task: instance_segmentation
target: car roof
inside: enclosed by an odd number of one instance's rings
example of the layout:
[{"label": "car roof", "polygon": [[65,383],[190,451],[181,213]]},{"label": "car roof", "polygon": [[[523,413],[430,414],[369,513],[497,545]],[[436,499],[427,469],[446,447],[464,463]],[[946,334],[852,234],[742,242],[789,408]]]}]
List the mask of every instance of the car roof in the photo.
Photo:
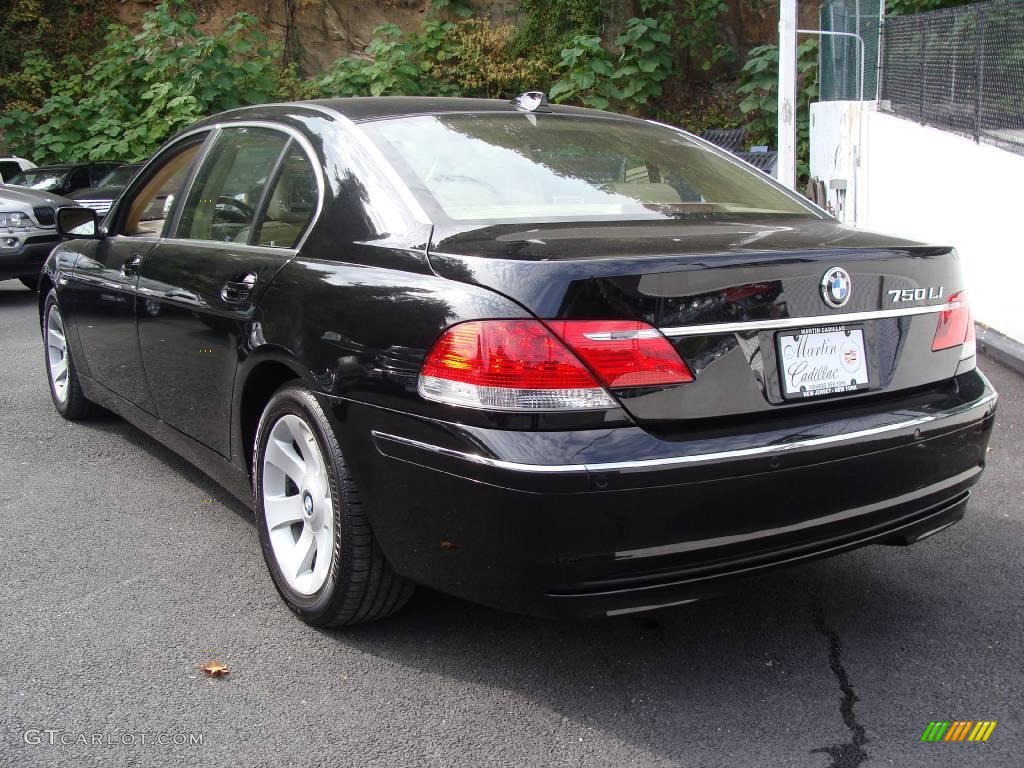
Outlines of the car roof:
[{"label": "car roof", "polygon": [[79,167],[84,167],[101,165],[115,165],[119,166],[124,164],[117,161],[88,161],[90,162],[67,163],[62,163],[42,165],[27,169],[33,171],[68,170]]},{"label": "car roof", "polygon": [[[318,100],[310,103],[321,105],[342,114],[355,122],[426,114],[455,113],[502,112],[516,114],[525,112],[510,101],[497,99],[449,97],[353,97]],[[624,116],[592,109],[559,105],[544,105],[538,111],[566,114],[578,114],[630,119]]]},{"label": "car roof", "polygon": [[[400,96],[383,96],[379,97],[351,97],[252,105],[231,110],[203,119],[192,126],[190,130],[224,122],[243,121],[254,116],[262,119],[279,115],[283,117],[294,113],[295,108],[303,108],[315,111],[335,113],[356,123],[385,119],[430,114],[455,113],[495,113],[524,114],[523,110],[515,106],[511,101],[496,99],[451,97]],[[638,121],[635,117],[592,109],[552,104],[541,107],[538,112],[581,115],[629,121]]]}]

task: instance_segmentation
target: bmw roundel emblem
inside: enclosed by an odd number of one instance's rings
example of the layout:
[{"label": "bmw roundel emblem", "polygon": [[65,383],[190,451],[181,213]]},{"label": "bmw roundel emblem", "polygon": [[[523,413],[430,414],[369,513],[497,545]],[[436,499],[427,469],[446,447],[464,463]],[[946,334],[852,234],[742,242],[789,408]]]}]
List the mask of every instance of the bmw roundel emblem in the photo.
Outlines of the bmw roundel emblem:
[{"label": "bmw roundel emblem", "polygon": [[851,293],[852,285],[849,274],[843,269],[839,267],[832,267],[825,272],[820,285],[823,300],[829,306],[835,308],[844,306],[848,301]]}]

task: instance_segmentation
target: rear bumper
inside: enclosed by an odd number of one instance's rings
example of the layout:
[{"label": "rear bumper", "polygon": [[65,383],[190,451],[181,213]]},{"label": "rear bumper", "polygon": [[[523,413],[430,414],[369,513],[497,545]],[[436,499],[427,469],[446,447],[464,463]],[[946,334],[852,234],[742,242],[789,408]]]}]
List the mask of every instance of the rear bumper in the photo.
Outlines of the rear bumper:
[{"label": "rear bumper", "polygon": [[590,616],[630,612],[684,602],[721,591],[731,581],[871,543],[910,543],[962,518],[970,489],[982,473],[997,397],[980,372],[970,371],[940,390],[914,394],[895,402],[844,410],[841,418],[825,413],[780,425],[767,424],[709,428],[683,436],[655,435],[635,427],[571,432],[510,432],[432,421],[345,401],[331,403],[347,455],[368,498],[375,533],[394,568],[417,582],[482,603],[533,614]]},{"label": "rear bumper", "polygon": [[0,280],[38,276],[45,261],[51,252],[60,242],[61,238],[55,234],[32,235],[23,240],[19,237],[20,243],[15,249],[5,249],[0,246]]}]

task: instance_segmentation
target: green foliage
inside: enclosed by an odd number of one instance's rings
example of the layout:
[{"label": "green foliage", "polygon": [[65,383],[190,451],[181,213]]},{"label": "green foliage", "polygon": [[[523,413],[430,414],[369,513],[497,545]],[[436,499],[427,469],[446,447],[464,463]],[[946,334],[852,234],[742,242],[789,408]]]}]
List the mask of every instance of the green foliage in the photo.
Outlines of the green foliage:
[{"label": "green foliage", "polygon": [[508,97],[548,81],[550,75],[542,61],[514,56],[509,42],[514,30],[508,25],[493,26],[479,19],[468,19],[458,22],[427,21],[421,33],[403,37],[396,25],[378,27],[366,51],[367,57],[338,59],[328,74],[314,83],[310,92],[318,96],[405,95],[429,94],[492,97]]},{"label": "green foliage", "polygon": [[106,28],[110,17],[110,0],[0,0],[0,105],[8,109],[35,110],[50,94],[50,84],[56,76],[53,65],[72,52],[93,51],[102,46]]},{"label": "green foliage", "polygon": [[[87,159],[140,159],[151,153],[162,141],[199,117],[243,104],[330,96],[431,94],[508,98],[524,90],[548,89],[551,100],[679,120],[699,129],[752,120],[754,140],[771,143],[774,135],[774,48],[756,48],[743,70],[739,96],[708,85],[709,74],[689,82],[689,73],[720,72],[730,53],[721,28],[725,0],[632,0],[635,17],[622,19],[620,0],[520,0],[517,26],[474,18],[469,0],[429,0],[427,19],[417,33],[405,34],[393,23],[378,27],[365,51],[336,61],[326,73],[307,78],[295,56],[282,66],[282,48],[269,44],[255,17],[244,13],[231,17],[219,33],[200,30],[191,0],[163,0],[144,16],[141,34],[133,35],[126,27],[104,24],[102,13],[114,0],[0,0],[0,32],[7,29],[20,45],[0,48],[0,130],[13,150],[39,161]],[[806,144],[806,104],[814,88],[812,42],[801,46],[801,136]],[[73,21],[89,30],[65,34],[66,44],[53,39]],[[612,40],[607,30],[612,23],[618,33]],[[735,108],[741,97],[743,113]]]},{"label": "green foliage", "polygon": [[318,82],[318,90],[321,96],[392,95],[417,95],[422,93],[420,78],[421,70],[414,60],[416,50],[410,41],[402,39],[402,32],[395,24],[386,24],[375,29],[373,38],[365,51],[370,58],[344,58],[336,61],[331,71]]},{"label": "green foliage", "polygon": [[662,96],[665,82],[672,78],[677,86],[683,85],[685,75],[696,61],[705,72],[730,55],[730,49],[723,42],[718,20],[728,7],[722,0],[640,0],[640,16],[628,19],[622,32],[614,41],[613,46],[606,46],[597,34],[578,34],[562,49],[555,70],[558,78],[551,90],[550,97],[557,102],[575,102],[602,109],[611,107],[633,112],[650,112],[654,101]]},{"label": "green foliage", "polygon": [[511,42],[514,55],[542,59],[552,65],[558,61],[560,52],[572,38],[580,36],[600,36],[607,24],[607,8],[612,0],[520,0],[518,8],[522,18],[518,31]]},{"label": "green foliage", "polygon": [[[208,35],[198,30],[197,19],[185,0],[165,0],[145,15],[141,33],[133,37],[125,26],[111,26],[104,46],[93,65],[82,71],[79,62],[69,57],[52,80],[53,91],[34,114],[21,107],[6,111],[0,119],[0,126],[13,150],[27,154],[38,162],[91,159],[141,160],[151,154],[164,140],[205,114],[269,100],[277,88],[276,51],[268,47],[255,17],[242,13],[230,18],[221,34]],[[32,67],[40,67],[37,53],[25,57]]]},{"label": "green foliage", "polygon": [[[777,146],[777,133],[778,97],[777,84],[779,61],[777,45],[766,45],[752,49],[742,70],[738,91],[743,97],[739,108],[747,117],[748,137],[752,143]],[[818,39],[811,38],[801,43],[797,49],[797,103],[796,108],[798,176],[805,179],[809,171],[809,105],[818,96]]]},{"label": "green foliage", "polygon": [[612,106],[635,111],[662,93],[662,84],[671,72],[673,61],[671,28],[674,20],[670,12],[663,12],[656,17],[632,18],[627,21],[624,30],[614,41],[620,52],[616,58],[602,47],[600,38],[595,35],[577,35],[561,53],[561,58],[556,70],[560,79],[550,88],[549,97],[556,102],[574,101],[601,110]]},{"label": "green foliage", "polygon": [[707,71],[720,61],[729,58],[732,53],[731,49],[722,42],[722,31],[719,25],[719,19],[729,8],[723,0],[681,0],[681,10],[677,14],[681,21],[677,28],[676,36],[678,47],[686,53],[687,64],[698,61],[702,70]]},{"label": "green foliage", "polygon": [[550,69],[543,58],[518,56],[511,43],[515,30],[509,25],[492,25],[480,19],[470,19],[450,26],[445,30],[440,47],[429,56],[425,51],[422,58],[428,62],[426,76],[430,81],[430,93],[445,93],[446,88],[458,95],[488,97],[511,97],[521,92],[545,86],[550,81]]},{"label": "green foliage", "polygon": [[654,114],[654,118],[660,122],[676,125],[698,135],[709,129],[718,128],[736,128],[746,126],[747,119],[739,109],[740,98],[736,91],[736,83],[727,80],[723,80],[706,85],[697,86],[689,90],[684,98],[659,107]]},{"label": "green foliage", "polygon": [[561,60],[558,69],[561,78],[548,90],[549,97],[553,102],[575,101],[584,105],[601,109],[607,109],[613,96],[613,87],[611,79],[616,70],[610,55],[601,45],[601,38],[596,35],[580,35],[573,38],[567,47],[561,51]]},{"label": "green foliage", "polygon": [[462,0],[430,0],[429,8],[432,15],[447,15],[449,19],[454,17],[463,18],[468,18],[473,15],[473,10],[469,3]]}]

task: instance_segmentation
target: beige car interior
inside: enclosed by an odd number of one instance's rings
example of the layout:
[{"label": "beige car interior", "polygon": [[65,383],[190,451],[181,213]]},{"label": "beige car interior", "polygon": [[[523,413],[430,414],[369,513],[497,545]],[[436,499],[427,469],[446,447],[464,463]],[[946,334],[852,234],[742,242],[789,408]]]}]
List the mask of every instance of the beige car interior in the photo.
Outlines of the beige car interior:
[{"label": "beige car interior", "polygon": [[644,204],[676,204],[684,202],[675,188],[667,183],[633,182],[617,182],[605,185],[605,190],[632,198]]},{"label": "beige car interior", "polygon": [[[278,181],[268,202],[264,219],[258,233],[258,245],[276,247],[292,247],[300,236],[313,211],[308,205],[298,205],[288,199],[288,191],[291,184],[305,182],[309,184],[313,183],[309,170],[304,162],[286,167]],[[248,242],[252,227],[246,227],[235,236],[234,242]]]},{"label": "beige car interior", "polygon": [[174,194],[181,185],[183,178],[200,149],[202,144],[196,144],[185,149],[158,170],[154,176],[139,190],[131,204],[123,229],[123,234],[129,236],[152,237],[160,237],[168,214],[172,206]]}]

